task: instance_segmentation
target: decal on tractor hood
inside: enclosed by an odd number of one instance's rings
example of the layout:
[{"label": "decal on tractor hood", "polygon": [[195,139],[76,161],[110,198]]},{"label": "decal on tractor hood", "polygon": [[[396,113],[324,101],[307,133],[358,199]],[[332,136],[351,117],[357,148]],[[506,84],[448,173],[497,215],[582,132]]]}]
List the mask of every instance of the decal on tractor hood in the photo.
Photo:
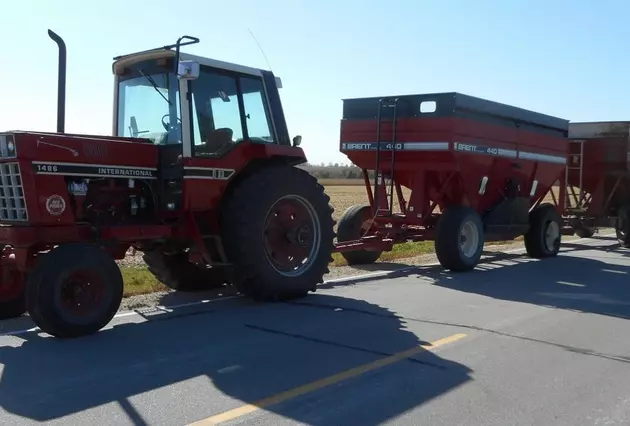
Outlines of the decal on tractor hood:
[{"label": "decal on tractor hood", "polygon": [[216,168],[208,167],[204,167],[184,166],[184,179],[197,179],[220,180],[227,180],[235,173],[235,169]]},{"label": "decal on tractor hood", "polygon": [[97,177],[130,178],[157,179],[157,168],[130,167],[113,165],[102,165],[69,163],[39,162],[33,162],[33,169],[37,175],[51,175],[74,176]]},{"label": "decal on tractor hood", "polygon": [[53,194],[47,198],[45,203],[46,209],[50,215],[57,216],[61,215],[65,211],[66,207],[66,203],[64,198],[57,194]]}]

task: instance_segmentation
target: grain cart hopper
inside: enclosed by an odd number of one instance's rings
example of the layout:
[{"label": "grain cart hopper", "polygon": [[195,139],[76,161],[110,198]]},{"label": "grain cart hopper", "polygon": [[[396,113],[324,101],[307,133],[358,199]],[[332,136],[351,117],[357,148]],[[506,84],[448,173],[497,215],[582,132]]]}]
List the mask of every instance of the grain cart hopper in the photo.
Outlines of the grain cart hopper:
[{"label": "grain cart hopper", "polygon": [[[523,234],[528,255],[538,258],[554,256],[559,252],[562,230],[562,220],[553,204],[540,202],[556,180],[563,178],[568,150],[568,121],[518,108],[457,93],[438,93],[384,98],[344,99],[339,146],[352,162],[362,169],[370,205],[349,207],[340,219],[337,231],[340,250],[350,264],[370,263],[376,261],[383,250],[390,250],[394,243],[435,239],[435,251],[442,266],[453,271],[465,271],[474,268],[479,261],[485,241],[512,239]],[[404,195],[403,187],[411,192],[407,200]]]},{"label": "grain cart hopper", "polygon": [[598,226],[615,226],[620,244],[625,247],[630,247],[630,122],[571,122],[569,128],[569,154],[566,172],[566,196],[562,205],[569,222],[580,237],[591,237]]},{"label": "grain cart hopper", "polygon": [[108,323],[119,307],[123,292],[123,279],[114,259],[122,259],[130,246],[142,251],[150,270],[166,285],[179,290],[192,290],[232,283],[244,294],[263,301],[305,296],[321,282],[331,260],[334,239],[332,209],[322,187],[310,174],[293,166],[307,162],[298,137],[290,140],[279,95],[279,80],[271,72],[180,53],[180,47],[200,40],[186,36],[173,45],[114,58],[115,91],[113,137],[64,134],[65,44],[57,34],[48,32],[60,48],[58,131],[54,133],[15,131],[0,134],[0,243],[2,250],[0,297],[0,315],[4,318],[20,315],[25,309],[44,332],[60,337],[73,337],[96,332]]}]

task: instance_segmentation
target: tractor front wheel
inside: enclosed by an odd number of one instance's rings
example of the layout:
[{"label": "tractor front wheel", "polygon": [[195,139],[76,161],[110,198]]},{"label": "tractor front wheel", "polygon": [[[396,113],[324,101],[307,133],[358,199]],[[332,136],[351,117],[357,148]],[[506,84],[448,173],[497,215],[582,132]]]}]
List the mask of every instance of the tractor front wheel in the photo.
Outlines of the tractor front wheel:
[{"label": "tractor front wheel", "polygon": [[316,179],[304,170],[286,165],[269,165],[256,170],[237,184],[222,208],[221,225],[223,243],[228,259],[233,264],[231,282],[242,293],[254,299],[264,301],[286,300],[306,296],[309,291],[315,291],[317,284],[323,282],[323,276],[328,272],[334,241],[332,209],[329,203],[330,199]]},{"label": "tractor front wheel", "polygon": [[480,260],[485,241],[483,224],[479,215],[475,210],[465,206],[450,206],[442,213],[437,223],[434,247],[438,260],[443,267],[454,272],[464,272],[474,269]]},{"label": "tractor front wheel", "polygon": [[42,331],[59,338],[74,338],[95,333],[108,324],[117,312],[123,297],[123,279],[120,269],[112,257],[102,249],[92,244],[68,244],[59,246],[38,258],[28,276],[26,284],[26,305],[29,313],[35,323]]},{"label": "tractor front wheel", "polygon": [[562,219],[556,210],[555,206],[549,203],[545,203],[539,205],[530,212],[529,217],[529,229],[524,236],[524,245],[529,256],[533,258],[542,258],[553,257],[557,255],[560,249],[562,233],[561,234]]}]

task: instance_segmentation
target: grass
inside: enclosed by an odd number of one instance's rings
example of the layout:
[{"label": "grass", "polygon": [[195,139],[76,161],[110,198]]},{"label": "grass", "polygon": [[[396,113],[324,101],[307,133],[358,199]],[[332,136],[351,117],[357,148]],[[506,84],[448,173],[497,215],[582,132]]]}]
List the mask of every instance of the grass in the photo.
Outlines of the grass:
[{"label": "grass", "polygon": [[[367,199],[363,179],[320,179],[321,183],[326,187],[326,191],[331,198],[331,203],[335,209],[333,216],[337,222],[347,207],[357,204],[367,204]],[[125,297],[133,295],[144,294],[167,290],[167,288],[157,281],[153,275],[144,267],[125,267],[121,268],[125,285]],[[389,261],[417,256],[434,252],[432,241],[396,244],[390,252],[385,252],[380,256],[380,261]],[[343,266],[347,264],[340,253],[334,253],[331,266]],[[408,200],[409,190],[403,190]],[[502,242],[490,242],[486,244],[499,244]]]},{"label": "grass", "polygon": [[146,267],[130,267],[126,266],[120,268],[122,273],[124,285],[124,292],[123,297],[127,297],[135,295],[154,293],[168,290],[168,288],[161,283],[148,271]]}]

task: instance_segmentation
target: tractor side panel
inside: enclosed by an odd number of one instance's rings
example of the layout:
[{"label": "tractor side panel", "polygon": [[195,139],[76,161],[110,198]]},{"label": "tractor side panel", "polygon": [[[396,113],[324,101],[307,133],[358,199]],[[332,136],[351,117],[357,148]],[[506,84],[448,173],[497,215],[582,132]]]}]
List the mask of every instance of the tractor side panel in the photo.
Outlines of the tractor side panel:
[{"label": "tractor side panel", "polygon": [[[99,137],[77,136],[37,133],[17,133],[15,137],[16,151],[26,203],[28,207],[28,223],[35,225],[72,225],[76,223],[74,212],[86,191],[88,183],[105,179],[112,179],[128,181],[129,179],[153,181],[157,179],[157,148],[151,144],[142,142],[119,141],[111,138],[103,140]],[[2,163],[9,164],[11,160],[7,159]]]},{"label": "tractor side panel", "polygon": [[[215,221],[218,208],[222,201],[225,193],[229,186],[233,184],[247,171],[254,162],[264,167],[265,162],[281,161],[290,164],[299,164],[305,162],[306,158],[301,148],[268,144],[241,142],[224,156],[220,158],[213,158],[195,157],[184,159],[184,202],[185,210],[196,212],[207,211],[211,221]],[[211,228],[218,232],[217,223],[212,223]]]}]

